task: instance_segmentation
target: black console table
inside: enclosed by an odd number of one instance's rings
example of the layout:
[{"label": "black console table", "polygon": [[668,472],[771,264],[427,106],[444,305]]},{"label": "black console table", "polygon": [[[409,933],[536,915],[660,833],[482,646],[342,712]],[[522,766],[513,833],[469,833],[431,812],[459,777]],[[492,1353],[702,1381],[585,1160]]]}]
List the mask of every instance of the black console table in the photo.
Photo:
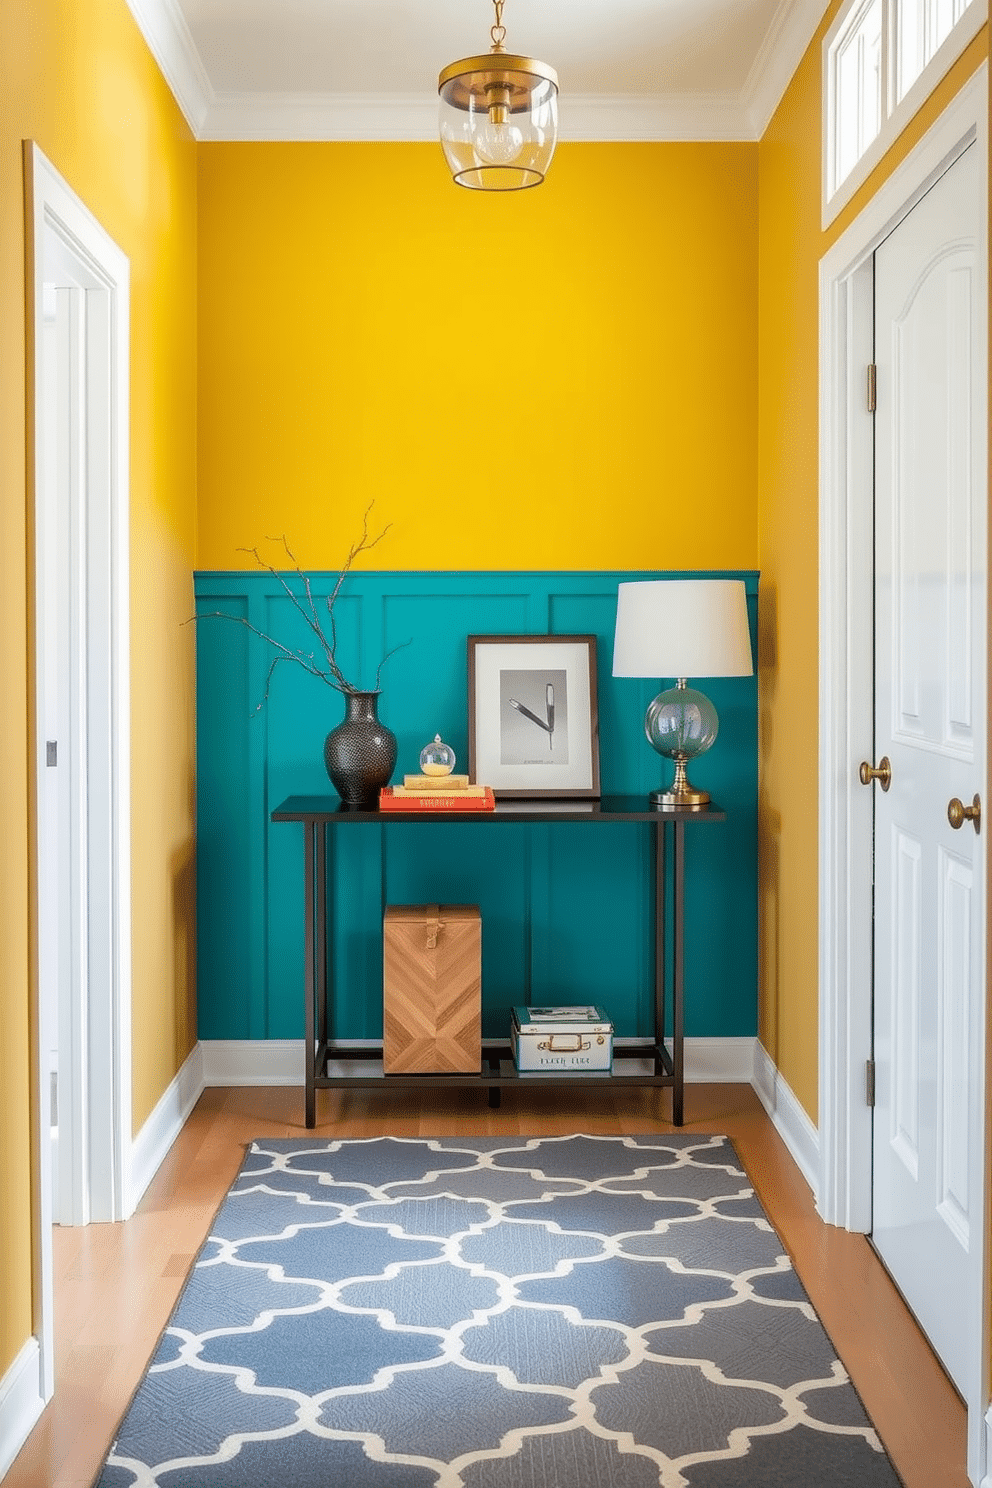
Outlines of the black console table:
[{"label": "black console table", "polygon": [[[305,931],[305,1100],[307,1129],[316,1125],[316,1089],[338,1087],[453,1085],[488,1087],[491,1100],[498,1101],[500,1087],[514,1085],[588,1086],[595,1083],[672,1087],[672,1124],[683,1124],[684,1056],[684,843],[686,827],[724,821],[727,814],[713,805],[698,810],[654,810],[644,797],[608,796],[596,801],[499,800],[494,812],[405,811],[384,813],[346,808],[334,796],[293,796],[271,813],[272,822],[302,822],[304,830]],[[576,822],[594,826],[635,822],[650,823],[654,836],[654,1037],[614,1047],[614,1072],[517,1073],[508,1040],[483,1041],[483,1069],[478,1073],[455,1074],[387,1075],[367,1068],[370,1062],[382,1060],[381,1042],[339,1048],[334,1044],[328,1021],[327,848],[328,831],[375,826],[402,831],[405,824],[442,821],[482,824],[497,830],[503,824]],[[673,1012],[671,1051],[665,1041],[666,929],[665,854],[667,832],[673,836],[673,911],[671,932]],[[645,1055],[653,1061],[653,1072],[616,1073],[616,1061]],[[366,1065],[366,1073],[327,1074],[329,1061],[349,1060]]]}]

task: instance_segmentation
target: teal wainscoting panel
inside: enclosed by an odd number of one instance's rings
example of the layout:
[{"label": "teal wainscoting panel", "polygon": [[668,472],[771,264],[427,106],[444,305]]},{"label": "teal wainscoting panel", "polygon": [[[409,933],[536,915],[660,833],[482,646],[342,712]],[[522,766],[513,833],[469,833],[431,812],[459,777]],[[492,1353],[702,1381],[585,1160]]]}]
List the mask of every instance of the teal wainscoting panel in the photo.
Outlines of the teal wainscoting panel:
[{"label": "teal wainscoting panel", "polygon": [[[256,632],[319,658],[319,642],[276,578],[266,572],[196,574],[198,626],[198,950],[199,1034],[205,1038],[296,1038],[303,1033],[303,828],[269,821],[271,811],[289,794],[331,794],[323,763],[323,739],[344,715],[340,695],[292,661],[271,667],[275,652]],[[635,824],[592,828],[570,823],[495,828],[445,822],[427,827],[387,824],[332,833],[329,857],[328,917],[333,937],[333,1028],[337,1038],[379,1038],[382,1028],[382,915],[386,903],[478,903],[483,919],[484,1031],[492,1037],[507,1033],[509,1006],[520,1001],[601,1002],[610,1009],[621,1037],[651,1031],[652,832]],[[594,634],[597,638],[601,786],[604,794],[646,794],[671,772],[644,740],[642,714],[660,683],[611,676],[617,584],[624,580],[695,576],[646,571],[573,573],[350,573],[337,603],[338,662],[355,685],[374,686],[380,665],[380,715],[398,736],[397,776],[416,769],[420,747],[439,731],[467,764],[467,638],[470,634]],[[720,715],[719,739],[691,773],[727,811],[727,822],[686,832],[686,1032],[691,1036],[754,1036],[757,1018],[757,684],[753,677],[703,683]],[[756,656],[757,573],[719,573],[745,579]],[[310,586],[319,609],[337,576],[314,572]]]},{"label": "teal wainscoting panel", "polygon": [[198,1029],[201,1039],[261,1037],[257,1016],[261,1007],[265,965],[253,966],[251,938],[252,894],[259,884],[258,875],[248,872],[255,816],[262,815],[260,802],[250,811],[250,722],[248,714],[248,602],[245,594],[220,593],[200,580],[197,585],[197,613],[221,614],[226,618],[199,622],[197,637],[197,887]]}]

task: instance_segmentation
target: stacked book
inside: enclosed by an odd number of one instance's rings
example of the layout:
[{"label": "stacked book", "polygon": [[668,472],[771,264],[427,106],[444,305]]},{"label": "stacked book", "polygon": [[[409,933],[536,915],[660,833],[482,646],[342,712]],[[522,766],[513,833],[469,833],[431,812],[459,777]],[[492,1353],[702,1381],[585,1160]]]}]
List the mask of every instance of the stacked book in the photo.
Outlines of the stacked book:
[{"label": "stacked book", "polygon": [[491,787],[470,783],[467,775],[431,775],[418,774],[404,776],[403,784],[383,788],[380,794],[379,811],[421,811],[446,812],[459,811],[482,812],[495,810],[495,796]]}]

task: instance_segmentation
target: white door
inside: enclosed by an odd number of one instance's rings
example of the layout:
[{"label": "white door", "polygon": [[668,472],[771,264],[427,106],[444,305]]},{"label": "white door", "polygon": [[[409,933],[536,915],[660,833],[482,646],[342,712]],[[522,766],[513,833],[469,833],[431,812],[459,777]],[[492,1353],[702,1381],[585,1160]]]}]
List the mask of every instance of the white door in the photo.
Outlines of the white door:
[{"label": "white door", "polygon": [[875,762],[890,761],[891,788],[875,784],[874,1021],[876,1096],[873,1127],[873,1242],[955,1384],[967,1396],[981,1321],[975,1304],[975,1267],[984,1240],[972,1220],[981,1199],[968,1190],[983,1132],[980,1028],[984,985],[984,876],[982,839],[968,818],[955,831],[948,817],[949,802],[985,801],[986,613],[985,371],[977,325],[979,159],[974,145],[952,165],[875,254],[875,360],[877,367],[875,541]]},{"label": "white door", "polygon": [[89,1217],[86,1062],[66,1056],[60,1067],[59,1052],[83,1049],[87,1046],[86,1002],[85,822],[78,820],[79,777],[85,774],[85,760],[76,742],[85,738],[85,689],[80,686],[79,657],[72,657],[86,631],[78,574],[86,489],[85,336],[85,291],[48,283],[45,288],[40,377],[45,396],[36,414],[42,435],[36,467],[37,643],[43,660],[37,669],[41,728],[38,803],[40,880],[45,886],[39,917],[38,967],[40,1012],[39,1027],[47,1031],[52,1157],[52,1219],[59,1224],[86,1223]]}]

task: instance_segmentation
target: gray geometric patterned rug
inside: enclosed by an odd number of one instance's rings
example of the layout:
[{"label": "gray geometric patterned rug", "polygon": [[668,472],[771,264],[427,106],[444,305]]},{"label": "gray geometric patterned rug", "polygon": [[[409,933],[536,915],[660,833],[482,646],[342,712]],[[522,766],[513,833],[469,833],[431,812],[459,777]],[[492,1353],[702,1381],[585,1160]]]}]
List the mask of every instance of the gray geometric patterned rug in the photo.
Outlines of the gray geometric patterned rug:
[{"label": "gray geometric patterned rug", "polygon": [[101,1488],[636,1488],[891,1488],[899,1481],[727,1138],[681,1135],[573,1137],[255,1141],[219,1214],[97,1481]]}]

